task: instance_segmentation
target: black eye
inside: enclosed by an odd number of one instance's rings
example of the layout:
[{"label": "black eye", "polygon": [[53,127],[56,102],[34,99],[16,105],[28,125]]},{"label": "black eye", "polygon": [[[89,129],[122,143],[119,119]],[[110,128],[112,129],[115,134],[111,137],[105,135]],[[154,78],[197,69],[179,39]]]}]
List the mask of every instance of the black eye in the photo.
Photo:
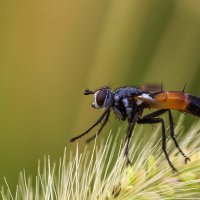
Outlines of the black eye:
[{"label": "black eye", "polygon": [[97,93],[96,100],[96,101],[99,107],[102,107],[106,98],[107,92],[107,90],[106,89],[102,89]]}]

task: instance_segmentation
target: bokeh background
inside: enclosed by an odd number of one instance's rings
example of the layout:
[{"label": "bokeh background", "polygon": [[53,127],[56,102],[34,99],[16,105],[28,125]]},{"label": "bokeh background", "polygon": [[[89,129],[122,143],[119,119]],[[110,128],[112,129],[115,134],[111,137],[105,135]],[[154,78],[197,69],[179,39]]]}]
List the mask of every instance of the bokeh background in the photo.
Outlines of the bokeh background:
[{"label": "bokeh background", "polygon": [[[83,96],[84,89],[88,87],[92,89],[107,85],[111,82],[114,88],[126,85],[135,85],[147,83],[163,83],[167,90],[181,90],[187,82],[187,92],[200,96],[200,0],[170,0],[166,1],[154,0],[103,0],[99,1],[89,0],[62,0],[58,1],[52,0],[20,0],[16,1],[10,0],[0,0],[0,7],[0,186],[4,183],[3,179],[4,175],[12,189],[17,184],[19,171],[25,169],[27,174],[36,175],[38,159],[43,159],[43,155],[50,155],[55,162],[63,153],[65,145],[68,152],[76,148],[76,144],[69,144],[69,138],[80,133],[90,126],[102,112],[91,109],[92,98]],[[110,129],[117,130],[121,123],[113,117],[105,131],[107,133]],[[187,116],[185,122],[188,126],[194,121],[194,117]],[[84,146],[84,140],[80,140],[80,146]],[[108,136],[105,132],[102,137]]]}]

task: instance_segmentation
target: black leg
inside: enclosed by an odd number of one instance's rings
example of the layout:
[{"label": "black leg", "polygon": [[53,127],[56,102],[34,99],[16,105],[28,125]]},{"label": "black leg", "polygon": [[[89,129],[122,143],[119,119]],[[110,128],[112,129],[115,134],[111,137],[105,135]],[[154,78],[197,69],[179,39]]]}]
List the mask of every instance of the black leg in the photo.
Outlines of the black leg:
[{"label": "black leg", "polygon": [[170,131],[170,133],[172,140],[173,140],[175,145],[179,151],[185,159],[185,163],[187,163],[187,161],[190,161],[190,157],[189,159],[184,153],[179,146],[178,142],[176,140],[174,132],[174,125],[172,115],[170,110],[168,110],[169,116]]},{"label": "black leg", "polygon": [[147,115],[146,118],[139,119],[137,122],[140,124],[150,124],[161,123],[162,125],[162,148],[166,158],[169,164],[172,169],[172,170],[177,172],[176,168],[174,167],[169,158],[169,156],[166,150],[166,135],[164,122],[162,118],[147,118]]},{"label": "black leg", "polygon": [[174,125],[172,115],[170,110],[166,109],[162,109],[157,111],[156,111],[147,115],[142,118],[144,119],[148,119],[156,117],[166,112],[168,112],[169,116],[170,133],[170,135],[176,147],[184,158],[185,158],[185,163],[188,163],[186,162],[191,160],[184,154],[184,153],[179,146],[179,145],[175,137],[174,130]]},{"label": "black leg", "polygon": [[110,109],[110,107],[108,107],[103,113],[97,121],[87,130],[81,134],[75,137],[70,139],[70,142],[73,142],[78,139],[85,135],[96,126],[100,123],[109,111]]},{"label": "black leg", "polygon": [[168,111],[169,110],[164,109],[160,109],[162,110],[158,110],[147,115],[142,118],[143,119],[148,119],[156,117]]},{"label": "black leg", "polygon": [[89,143],[90,142],[98,136],[101,132],[108,121],[109,119],[110,113],[110,109],[107,113],[101,126],[97,132],[97,134],[93,136],[86,140],[86,143]]},{"label": "black leg", "polygon": [[127,164],[131,164],[131,162],[128,156],[129,150],[129,146],[130,142],[133,132],[134,127],[136,122],[138,119],[138,114],[135,114],[132,119],[129,123],[129,124],[126,137],[125,142],[125,146],[126,144],[125,149],[125,155],[127,159]]}]

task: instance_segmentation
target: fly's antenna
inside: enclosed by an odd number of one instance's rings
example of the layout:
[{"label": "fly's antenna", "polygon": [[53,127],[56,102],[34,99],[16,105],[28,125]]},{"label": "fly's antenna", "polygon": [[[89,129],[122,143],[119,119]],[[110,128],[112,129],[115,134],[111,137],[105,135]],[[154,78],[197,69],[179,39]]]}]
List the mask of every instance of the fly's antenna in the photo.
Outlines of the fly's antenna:
[{"label": "fly's antenna", "polygon": [[87,88],[84,92],[84,95],[87,95],[94,94],[94,92],[88,89]]},{"label": "fly's antenna", "polygon": [[186,92],[185,91],[187,85],[187,82],[186,82],[182,91],[182,92]]}]

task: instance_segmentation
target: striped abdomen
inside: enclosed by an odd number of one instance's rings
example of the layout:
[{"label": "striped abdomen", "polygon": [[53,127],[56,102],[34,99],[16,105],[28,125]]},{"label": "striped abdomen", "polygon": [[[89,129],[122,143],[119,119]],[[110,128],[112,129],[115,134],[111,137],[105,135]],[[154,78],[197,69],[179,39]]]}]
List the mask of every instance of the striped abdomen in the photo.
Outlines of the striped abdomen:
[{"label": "striped abdomen", "polygon": [[185,92],[179,92],[171,91],[169,92],[162,92],[157,94],[153,96],[153,100],[158,103],[152,105],[152,108],[167,109],[172,109],[190,113],[194,115],[196,115],[200,117],[200,98],[198,97],[193,96],[189,94],[183,93]]}]

